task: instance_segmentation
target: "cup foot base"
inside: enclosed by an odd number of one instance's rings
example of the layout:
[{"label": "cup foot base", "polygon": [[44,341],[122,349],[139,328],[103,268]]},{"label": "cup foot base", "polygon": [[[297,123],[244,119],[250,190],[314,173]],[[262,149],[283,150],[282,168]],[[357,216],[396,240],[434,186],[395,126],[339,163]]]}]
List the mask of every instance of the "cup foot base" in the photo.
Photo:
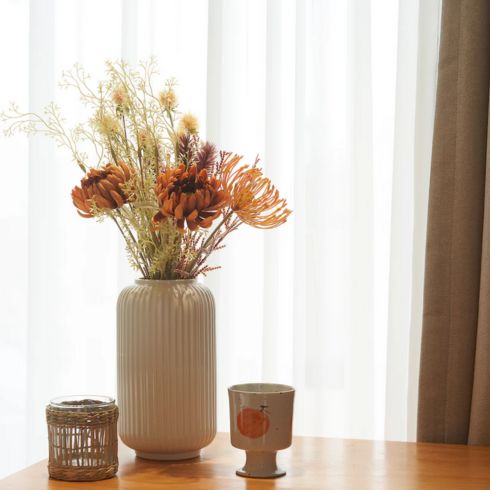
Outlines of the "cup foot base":
[{"label": "cup foot base", "polygon": [[287,473],[276,465],[276,451],[272,450],[267,451],[259,450],[246,450],[246,461],[243,467],[236,470],[236,474],[243,477],[267,479],[277,478],[285,475]]},{"label": "cup foot base", "polygon": [[152,460],[167,461],[174,461],[191,459],[196,458],[200,456],[200,450],[195,450],[197,451],[193,451],[181,453],[151,453],[136,451],[136,456],[140,458]]},{"label": "cup foot base", "polygon": [[279,468],[270,473],[264,474],[255,474],[251,473],[243,468],[236,470],[236,474],[239,476],[243,477],[263,479],[271,479],[281,477],[286,475],[286,471]]}]

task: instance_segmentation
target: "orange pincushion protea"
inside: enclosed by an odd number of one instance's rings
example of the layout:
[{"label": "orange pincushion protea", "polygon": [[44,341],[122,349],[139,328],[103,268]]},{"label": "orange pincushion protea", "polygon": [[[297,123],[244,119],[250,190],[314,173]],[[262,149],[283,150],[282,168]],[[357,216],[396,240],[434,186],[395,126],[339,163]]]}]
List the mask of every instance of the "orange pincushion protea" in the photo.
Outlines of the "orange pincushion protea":
[{"label": "orange pincushion protea", "polygon": [[128,166],[123,163],[119,163],[118,165],[108,164],[99,169],[91,168],[86,175],[81,181],[81,187],[76,186],[72,191],[72,201],[81,217],[88,218],[93,217],[91,206],[93,201],[99,209],[115,209],[121,207],[128,201],[128,197],[123,187],[131,177],[132,173]]},{"label": "orange pincushion protea", "polygon": [[238,167],[242,157],[229,155],[223,163],[221,177],[223,181],[223,187],[230,197],[230,207],[240,219],[244,223],[257,228],[267,229],[274,228],[283,224],[291,213],[284,198],[280,198],[278,191],[268,178],[263,175],[262,170],[255,166],[243,165]]},{"label": "orange pincushion protea", "polygon": [[173,218],[179,230],[183,231],[186,224],[191,232],[199,228],[209,228],[214,220],[220,215],[222,209],[227,203],[227,195],[222,188],[221,182],[213,177],[209,177],[205,168],[198,173],[196,165],[192,165],[188,170],[185,165],[181,164],[178,168],[168,168],[158,176],[155,190],[160,210],[152,220],[157,223],[168,217]]}]

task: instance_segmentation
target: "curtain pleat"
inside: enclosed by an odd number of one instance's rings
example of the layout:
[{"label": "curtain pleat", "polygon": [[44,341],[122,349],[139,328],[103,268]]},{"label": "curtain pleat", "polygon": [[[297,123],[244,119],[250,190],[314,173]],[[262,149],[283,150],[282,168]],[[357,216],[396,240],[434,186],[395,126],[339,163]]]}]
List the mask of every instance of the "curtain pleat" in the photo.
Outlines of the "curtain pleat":
[{"label": "curtain pleat", "polygon": [[[487,144],[487,168],[485,184],[482,246],[479,303],[474,375],[470,422],[468,442],[472,444],[490,444],[490,182],[489,149]],[[490,132],[487,132],[487,142],[490,138]]]},{"label": "curtain pleat", "polygon": [[425,441],[460,443],[490,443],[489,362],[488,337],[489,333],[488,310],[490,303],[488,284],[489,243],[481,247],[488,234],[488,221],[490,217],[484,210],[490,197],[486,188],[487,166],[490,15],[490,3],[483,0],[447,0],[443,5],[439,71],[430,188],[426,259],[423,330],[419,387],[418,440]]}]

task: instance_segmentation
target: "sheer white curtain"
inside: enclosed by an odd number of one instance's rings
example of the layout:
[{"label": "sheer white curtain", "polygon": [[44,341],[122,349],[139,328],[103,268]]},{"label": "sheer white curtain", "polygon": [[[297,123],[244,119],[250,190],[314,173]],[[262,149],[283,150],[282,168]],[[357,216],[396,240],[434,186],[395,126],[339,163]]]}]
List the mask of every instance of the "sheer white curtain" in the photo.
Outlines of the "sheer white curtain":
[{"label": "sheer white curtain", "polygon": [[[265,169],[295,210],[288,224],[274,231],[240,230],[212,262],[224,267],[206,278],[217,302],[219,430],[227,430],[226,386],[242,381],[259,380],[292,383],[297,389],[295,433],[323,436],[412,439],[414,430],[427,187],[434,102],[440,1],[386,0],[157,0],[4,0],[0,6],[0,52],[3,68],[0,80],[0,106],[15,99],[21,107],[37,111],[54,99],[71,121],[82,115],[75,96],[56,87],[61,71],[80,61],[97,79],[103,75],[103,60],[123,57],[131,62],[157,55],[163,77],[177,77],[182,111],[194,111],[200,119],[202,134],[223,149],[240,152],[251,162],[259,152]],[[115,394],[115,303],[119,290],[133,280],[120,239],[109,223],[101,225],[77,218],[68,193],[81,176],[67,155],[42,137],[0,139],[3,208],[0,217],[0,443],[0,477],[47,455],[43,407],[52,396],[73,393]]]}]

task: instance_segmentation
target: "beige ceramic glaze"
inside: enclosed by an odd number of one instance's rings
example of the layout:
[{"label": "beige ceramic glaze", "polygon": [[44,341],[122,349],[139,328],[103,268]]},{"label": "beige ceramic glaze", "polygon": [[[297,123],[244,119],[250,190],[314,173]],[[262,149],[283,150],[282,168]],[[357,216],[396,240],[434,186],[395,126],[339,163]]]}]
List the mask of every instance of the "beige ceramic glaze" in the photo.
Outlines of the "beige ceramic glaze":
[{"label": "beige ceramic glaze", "polygon": [[215,313],[213,296],[208,288],[194,280],[182,281],[167,281],[137,280],[135,285],[125,288],[120,294],[117,306],[118,395],[119,415],[119,434],[123,442],[136,451],[137,455],[144,458],[165,460],[186,459],[199,456],[200,450],[212,441],[216,433],[216,371],[215,348]]},{"label": "beige ceramic glaze", "polygon": [[290,447],[292,440],[292,426],[294,395],[294,388],[286,385],[263,383],[252,383],[231,386],[228,390],[230,409],[230,428],[231,442],[234,447],[246,450],[246,465],[235,473],[241,476],[260,478],[272,478],[285,475],[285,471],[278,468],[276,464],[276,451]]}]

